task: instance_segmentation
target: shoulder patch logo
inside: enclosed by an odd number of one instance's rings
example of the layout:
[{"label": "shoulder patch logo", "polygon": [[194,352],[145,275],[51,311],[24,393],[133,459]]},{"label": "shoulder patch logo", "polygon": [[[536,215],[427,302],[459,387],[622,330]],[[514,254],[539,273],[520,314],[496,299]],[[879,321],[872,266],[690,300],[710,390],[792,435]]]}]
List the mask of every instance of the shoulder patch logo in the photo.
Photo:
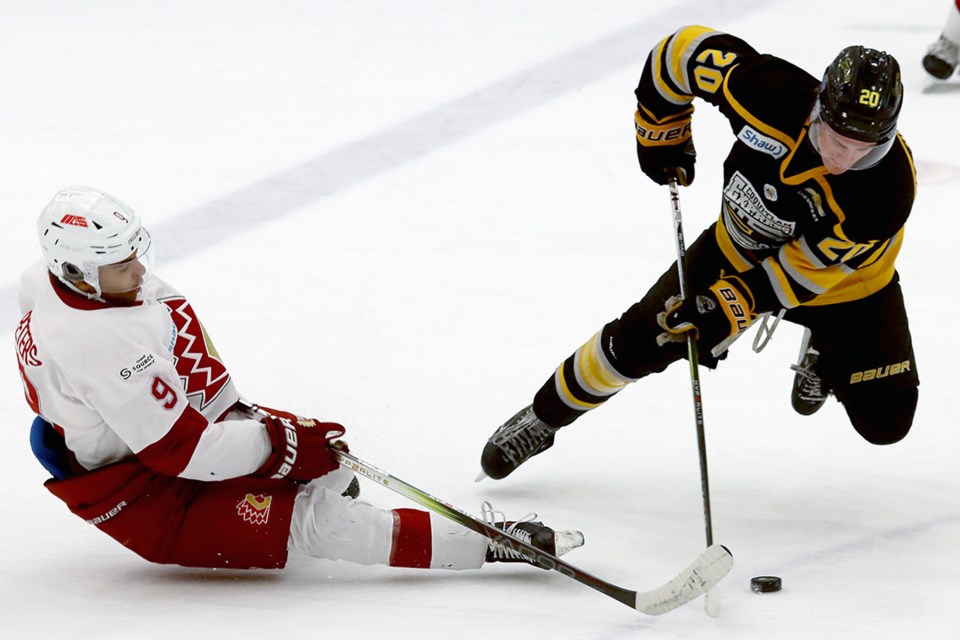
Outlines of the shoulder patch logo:
[{"label": "shoulder patch logo", "polygon": [[153,354],[149,353],[140,356],[133,365],[124,368],[120,370],[119,374],[122,379],[128,380],[134,375],[142,372],[155,364],[155,358]]},{"label": "shoulder patch logo", "polygon": [[217,397],[230,380],[230,376],[190,304],[182,296],[160,300],[168,309],[176,330],[173,351],[176,370],[180,376],[186,396],[197,401],[201,411]]},{"label": "shoulder patch logo", "polygon": [[824,210],[823,205],[823,200],[819,193],[812,188],[809,187],[797,193],[806,201],[810,211],[811,217],[814,221],[825,218],[827,214]]},{"label": "shoulder patch logo", "polygon": [[237,506],[237,511],[240,517],[245,521],[254,525],[264,525],[268,522],[272,496],[268,495],[255,495],[248,493],[244,498]]},{"label": "shoulder patch logo", "polygon": [[738,139],[753,149],[772,156],[778,159],[786,155],[789,149],[785,144],[761,133],[749,125],[745,125],[738,135]]}]

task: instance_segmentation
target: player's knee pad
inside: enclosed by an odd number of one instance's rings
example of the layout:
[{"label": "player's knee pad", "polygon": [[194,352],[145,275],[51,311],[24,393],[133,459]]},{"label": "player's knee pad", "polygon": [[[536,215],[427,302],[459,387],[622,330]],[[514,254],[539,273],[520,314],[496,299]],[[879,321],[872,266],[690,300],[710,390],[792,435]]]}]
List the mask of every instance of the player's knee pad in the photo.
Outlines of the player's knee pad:
[{"label": "player's knee pad", "polygon": [[393,512],[377,508],[365,502],[345,497],[314,480],[299,490],[291,518],[289,541],[290,549],[311,556],[335,560],[344,560],[360,564],[387,564],[390,556],[394,525]]},{"label": "player's knee pad", "polygon": [[881,445],[893,444],[903,439],[911,428],[918,400],[918,390],[916,386],[880,395],[865,397],[843,403],[853,426],[862,437],[872,444]]}]

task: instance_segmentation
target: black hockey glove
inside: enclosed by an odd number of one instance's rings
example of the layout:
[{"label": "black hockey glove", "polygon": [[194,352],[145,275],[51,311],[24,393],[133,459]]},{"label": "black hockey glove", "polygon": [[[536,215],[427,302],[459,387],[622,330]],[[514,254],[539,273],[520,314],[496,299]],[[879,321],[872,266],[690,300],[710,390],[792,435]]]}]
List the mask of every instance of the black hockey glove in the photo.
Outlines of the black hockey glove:
[{"label": "black hockey glove", "polygon": [[657,184],[666,185],[671,177],[677,176],[678,185],[689,186],[694,181],[696,153],[692,138],[691,120],[693,107],[685,112],[656,124],[639,108],[635,113],[638,160],[642,171]]},{"label": "black hockey glove", "polygon": [[729,276],[719,280],[706,290],[694,297],[694,303],[689,304],[677,296],[670,297],[665,304],[665,310],[657,315],[657,322],[665,331],[657,336],[657,343],[661,346],[673,342],[685,342],[688,331],[705,348],[710,349],[729,337],[747,328],[755,318],[753,298],[745,284],[738,278]]}]

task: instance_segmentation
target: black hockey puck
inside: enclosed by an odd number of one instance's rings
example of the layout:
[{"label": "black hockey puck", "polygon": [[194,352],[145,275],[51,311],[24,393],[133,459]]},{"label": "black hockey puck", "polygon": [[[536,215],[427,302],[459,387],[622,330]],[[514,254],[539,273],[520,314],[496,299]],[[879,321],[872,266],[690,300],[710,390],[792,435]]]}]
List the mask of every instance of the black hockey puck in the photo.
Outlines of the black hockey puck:
[{"label": "black hockey puck", "polygon": [[782,587],[782,583],[781,578],[774,576],[759,576],[751,578],[750,585],[751,590],[757,593],[767,593],[780,591]]}]

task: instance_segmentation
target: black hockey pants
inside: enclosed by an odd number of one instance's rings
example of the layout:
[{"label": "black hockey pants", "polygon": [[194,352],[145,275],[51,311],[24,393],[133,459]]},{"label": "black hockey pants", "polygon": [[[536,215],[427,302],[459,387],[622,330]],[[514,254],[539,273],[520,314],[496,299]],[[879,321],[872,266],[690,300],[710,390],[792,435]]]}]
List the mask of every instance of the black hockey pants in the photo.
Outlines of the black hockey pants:
[{"label": "black hockey pants", "polygon": [[[785,319],[811,328],[813,346],[821,353],[815,370],[845,408],[851,423],[861,436],[873,444],[889,444],[901,440],[910,429],[917,404],[919,381],[899,279],[896,275],[886,287],[865,299],[832,305],[799,307],[786,312]],[[556,427],[568,425],[585,412],[603,403],[619,390],[614,378],[624,384],[663,370],[672,363],[687,356],[685,344],[672,343],[660,348],[655,339],[662,330],[655,321],[667,298],[680,292],[676,264],[667,270],[640,301],[602,328],[601,333],[568,358],[537,393],[533,404],[535,413],[546,423]],[[725,273],[736,273],[718,248],[712,226],[702,233],[686,253],[690,291],[703,291]],[[719,361],[705,349],[699,350],[700,363],[714,369]]]}]

